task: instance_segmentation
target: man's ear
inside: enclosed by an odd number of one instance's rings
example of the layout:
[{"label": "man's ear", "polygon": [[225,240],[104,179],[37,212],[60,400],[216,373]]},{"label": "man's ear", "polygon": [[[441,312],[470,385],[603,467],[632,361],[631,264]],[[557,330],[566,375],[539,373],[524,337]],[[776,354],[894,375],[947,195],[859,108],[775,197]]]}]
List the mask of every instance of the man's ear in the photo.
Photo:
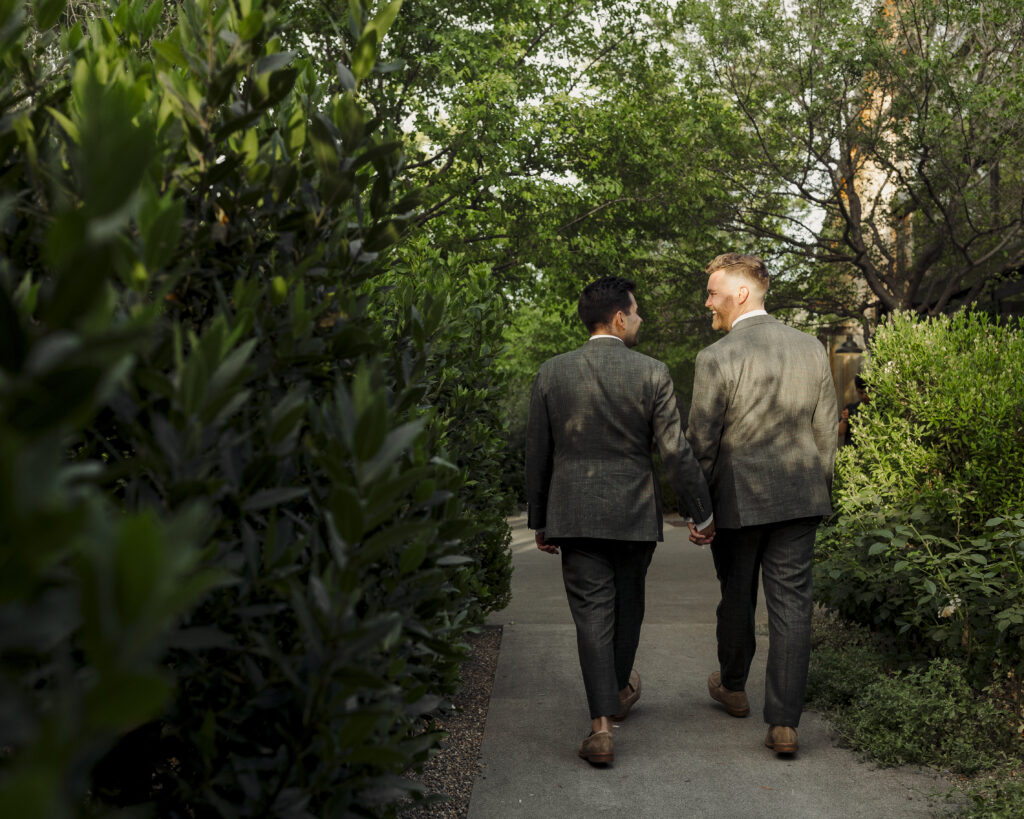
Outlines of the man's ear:
[{"label": "man's ear", "polygon": [[743,304],[748,299],[750,292],[749,288],[744,285],[740,285],[737,291],[737,304]]}]

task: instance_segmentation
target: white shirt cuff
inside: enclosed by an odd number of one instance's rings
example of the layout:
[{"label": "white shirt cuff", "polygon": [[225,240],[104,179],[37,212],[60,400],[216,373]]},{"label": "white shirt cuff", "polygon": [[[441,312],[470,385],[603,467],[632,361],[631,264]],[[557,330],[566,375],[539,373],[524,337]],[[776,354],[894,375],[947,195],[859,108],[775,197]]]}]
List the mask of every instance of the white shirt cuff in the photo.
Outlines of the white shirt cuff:
[{"label": "white shirt cuff", "polygon": [[[713,514],[700,524],[696,524],[697,531],[703,530],[713,522],[714,518]],[[688,516],[685,520],[686,523],[694,523],[693,519]]]}]

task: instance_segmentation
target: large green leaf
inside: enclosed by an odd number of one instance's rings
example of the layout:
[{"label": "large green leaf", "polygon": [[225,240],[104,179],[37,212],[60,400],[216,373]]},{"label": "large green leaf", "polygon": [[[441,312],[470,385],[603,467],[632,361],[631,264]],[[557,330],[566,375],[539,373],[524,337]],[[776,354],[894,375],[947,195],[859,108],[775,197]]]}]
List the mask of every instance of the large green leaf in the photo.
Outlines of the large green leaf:
[{"label": "large green leaf", "polygon": [[357,81],[361,81],[370,75],[376,60],[379,41],[379,33],[373,28],[367,27],[350,53],[350,64],[351,72]]},{"label": "large green leaf", "polygon": [[56,23],[63,12],[67,4],[67,0],[34,0],[34,10],[37,22],[40,29],[47,29],[51,27]]},{"label": "large green leaf", "polygon": [[167,679],[159,675],[115,672],[104,675],[101,685],[96,686],[90,693],[85,704],[86,715],[91,729],[95,731],[122,731],[136,726],[158,715],[172,692],[172,688]]},{"label": "large green leaf", "polygon": [[374,18],[367,23],[367,30],[371,29],[376,32],[377,36],[378,42],[382,42],[386,34],[394,22],[402,6],[402,0],[393,0],[386,5],[381,10]]},{"label": "large green leaf", "polygon": [[75,78],[75,93],[81,100],[80,142],[78,148],[83,200],[87,212],[94,221],[90,223],[90,234],[102,240],[128,219],[126,208],[141,184],[143,174],[155,155],[156,143],[154,127],[139,104],[133,89],[117,80],[104,83],[94,71],[85,71]]},{"label": "large green leaf", "polygon": [[259,511],[291,502],[308,495],[308,489],[300,487],[276,487],[259,490],[244,501],[242,508],[249,512]]}]

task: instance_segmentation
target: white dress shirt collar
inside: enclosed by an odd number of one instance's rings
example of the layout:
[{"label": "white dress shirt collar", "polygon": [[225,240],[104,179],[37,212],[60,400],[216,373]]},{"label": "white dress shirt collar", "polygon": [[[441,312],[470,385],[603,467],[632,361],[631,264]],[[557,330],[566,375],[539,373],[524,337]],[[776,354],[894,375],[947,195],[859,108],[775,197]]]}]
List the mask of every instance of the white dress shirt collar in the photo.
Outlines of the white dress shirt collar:
[{"label": "white dress shirt collar", "polygon": [[767,311],[763,309],[758,309],[742,314],[732,321],[732,328],[735,328],[736,324],[745,319],[757,316],[768,315]]}]

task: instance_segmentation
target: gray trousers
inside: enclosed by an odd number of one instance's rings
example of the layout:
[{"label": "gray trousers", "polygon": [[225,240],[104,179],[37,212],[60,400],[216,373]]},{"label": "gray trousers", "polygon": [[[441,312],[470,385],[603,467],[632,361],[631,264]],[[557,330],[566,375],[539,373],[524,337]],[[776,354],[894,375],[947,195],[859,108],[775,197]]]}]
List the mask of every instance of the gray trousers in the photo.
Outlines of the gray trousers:
[{"label": "gray trousers", "polygon": [[755,621],[759,576],[762,575],[769,623],[769,647],[765,684],[764,721],[770,725],[798,727],[806,693],[811,636],[813,546],[820,517],[810,517],[736,529],[718,529],[711,548],[723,596],[717,610],[718,657],[723,685],[730,690],[744,690],[756,648]]},{"label": "gray trousers", "polygon": [[556,540],[561,550],[563,578],[570,609],[576,626],[579,659],[591,718],[616,715],[620,708],[618,692],[627,685],[637,650],[645,607],[645,578],[655,547],[655,542],[567,538]]}]

